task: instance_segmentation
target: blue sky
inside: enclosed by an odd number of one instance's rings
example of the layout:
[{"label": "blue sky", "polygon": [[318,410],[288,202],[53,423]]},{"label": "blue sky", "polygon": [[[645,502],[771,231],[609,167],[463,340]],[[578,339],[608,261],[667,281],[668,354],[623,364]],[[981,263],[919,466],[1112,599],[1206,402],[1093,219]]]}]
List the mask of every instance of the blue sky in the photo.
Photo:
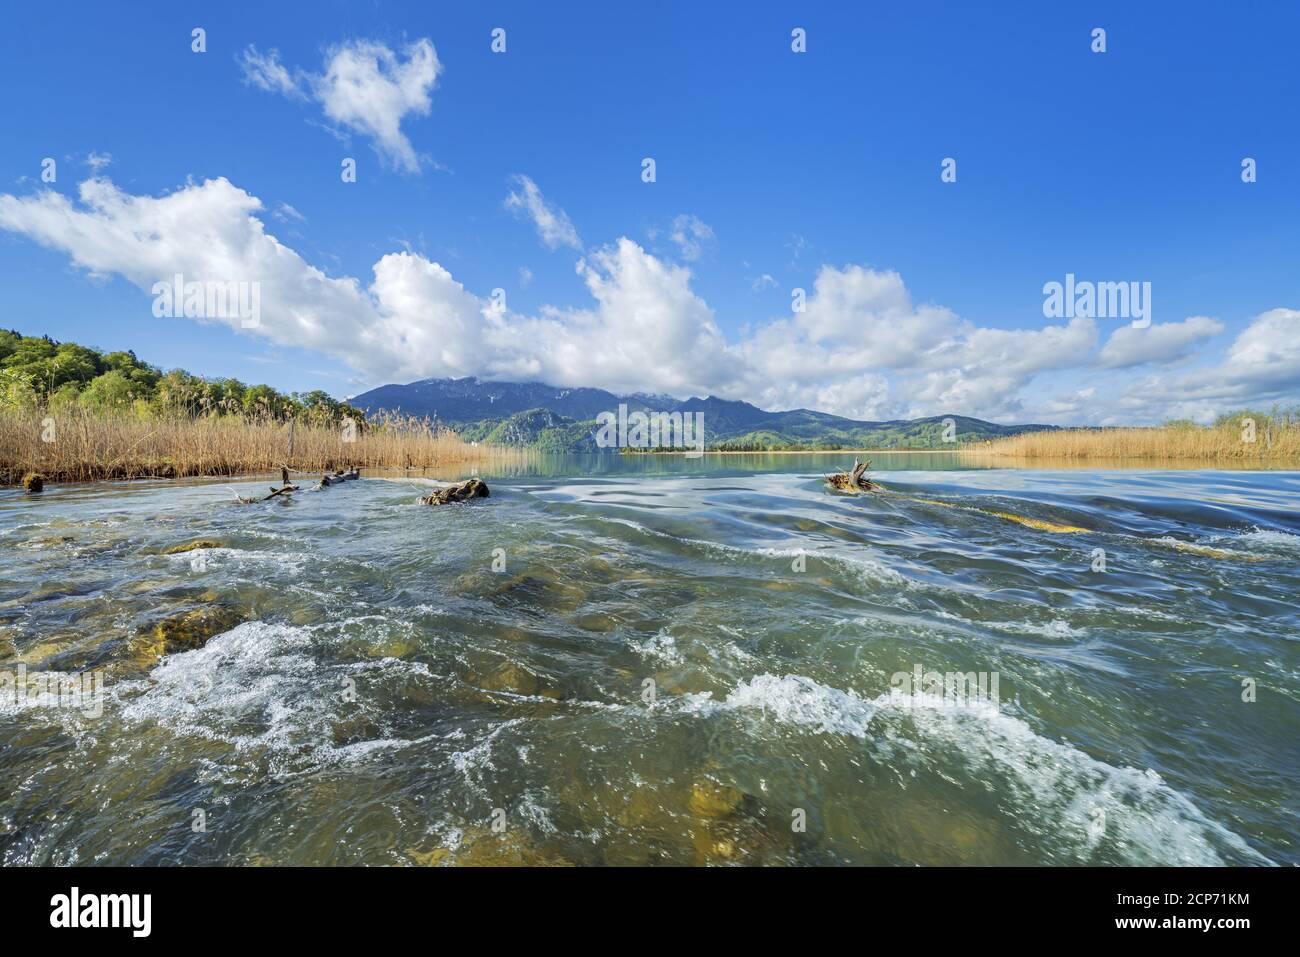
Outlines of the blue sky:
[{"label": "blue sky", "polygon": [[[1145,421],[1300,398],[1300,77],[1295,69],[1296,4],[888,4],[746,4],[743,13],[702,4],[377,3],[12,7],[0,46],[0,271],[6,327],[137,353],[157,365],[345,395],[385,381],[466,374],[746,399],[772,409],[805,406],[867,418],[939,413],[1067,423]],[[188,279],[259,282],[263,314],[255,330],[230,321],[154,317],[150,284],[184,268]],[[1045,318],[1043,286],[1070,273],[1085,281],[1151,283],[1150,328],[1117,317]],[[357,182],[341,182],[343,158],[357,160]],[[793,28],[806,29],[807,53],[791,51]],[[957,182],[941,182],[940,163],[955,158]],[[1244,157],[1257,161],[1257,182],[1241,182]],[[206,30],[206,53],[191,51],[192,28]],[[791,312],[794,288],[807,290],[807,311]],[[56,181],[41,182],[43,158],[56,159]],[[506,29],[506,52],[490,50],[495,27]],[[656,182],[642,182],[643,158],[655,158]],[[1106,52],[1091,51],[1095,27],[1106,29]]]}]

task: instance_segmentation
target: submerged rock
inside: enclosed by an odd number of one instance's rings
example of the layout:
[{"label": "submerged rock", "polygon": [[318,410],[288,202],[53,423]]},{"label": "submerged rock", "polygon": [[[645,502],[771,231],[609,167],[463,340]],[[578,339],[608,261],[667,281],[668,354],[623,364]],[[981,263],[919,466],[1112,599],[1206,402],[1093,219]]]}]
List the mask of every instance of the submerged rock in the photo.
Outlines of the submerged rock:
[{"label": "submerged rock", "polygon": [[619,617],[605,612],[597,612],[580,615],[570,620],[572,624],[577,628],[587,631],[606,633],[614,631],[621,623]]},{"label": "submerged rock", "polygon": [[960,811],[953,811],[936,800],[900,800],[874,819],[874,836],[886,852],[899,861],[915,866],[988,866],[1014,852],[1002,844],[999,825],[995,820]]},{"label": "submerged rock", "polygon": [[689,810],[698,817],[709,819],[718,819],[731,816],[740,809],[745,799],[744,793],[737,788],[722,784],[711,777],[702,777],[694,783],[688,803]]},{"label": "submerged rock", "polygon": [[537,676],[514,662],[504,662],[481,680],[484,690],[505,691],[528,696],[535,695],[542,686]]},{"label": "submerged rock", "polygon": [[74,536],[68,535],[60,535],[58,536],[50,536],[39,538],[17,543],[17,547],[38,549],[41,548],[72,543],[76,540]]},{"label": "submerged rock", "polygon": [[400,659],[408,657],[416,650],[416,645],[411,641],[400,637],[390,636],[366,646],[361,650],[364,655],[371,658],[395,658]]},{"label": "submerged rock", "polygon": [[420,499],[421,504],[430,505],[437,505],[466,501],[476,498],[485,498],[489,496],[489,489],[485,482],[477,478],[472,478],[467,481],[440,489]]},{"label": "submerged rock", "polygon": [[220,605],[214,605],[170,616],[154,624],[142,633],[132,642],[131,649],[136,657],[160,657],[164,655],[201,648],[212,638],[237,626],[244,619],[233,609]]},{"label": "submerged rock", "polygon": [[359,711],[349,717],[338,719],[331,724],[331,737],[335,747],[343,747],[349,745],[378,739],[383,734],[376,720]]},{"label": "submerged rock", "polygon": [[179,554],[201,549],[211,549],[224,547],[223,544],[214,540],[204,539],[196,539],[188,542],[171,546],[164,550],[163,554],[168,555]]},{"label": "submerged rock", "polygon": [[572,613],[588,602],[588,589],[569,581],[562,580],[554,568],[536,566],[507,578],[504,574],[485,573],[478,570],[461,575],[455,582],[455,590],[492,600],[496,603],[524,609],[533,617],[544,617],[552,613]]},{"label": "submerged rock", "polygon": [[525,697],[540,697],[563,701],[564,696],[563,692],[548,686],[542,678],[523,666],[512,661],[504,661],[485,675],[470,674],[469,680],[485,691],[509,693]]},{"label": "submerged rock", "polygon": [[742,856],[743,850],[734,836],[719,828],[705,826],[691,829],[691,838],[695,853],[695,863],[699,865],[723,864],[735,861]]},{"label": "submerged rock", "polygon": [[435,847],[428,851],[422,851],[417,848],[411,848],[407,850],[407,854],[414,865],[424,867],[451,866],[454,862],[451,849],[444,847]]},{"label": "submerged rock", "polygon": [[412,848],[407,850],[408,858],[418,866],[511,866],[537,867],[574,867],[572,862],[549,850],[539,846],[518,827],[511,827],[500,833],[493,832],[489,828],[474,826],[465,829],[456,847],[437,846],[428,851]]},{"label": "submerged rock", "polygon": [[689,831],[694,856],[692,863],[698,866],[733,866],[741,864],[765,864],[780,863],[795,864],[799,862],[799,850],[794,841],[795,835],[773,821],[764,821],[748,816],[736,816],[725,819],[693,824]]}]

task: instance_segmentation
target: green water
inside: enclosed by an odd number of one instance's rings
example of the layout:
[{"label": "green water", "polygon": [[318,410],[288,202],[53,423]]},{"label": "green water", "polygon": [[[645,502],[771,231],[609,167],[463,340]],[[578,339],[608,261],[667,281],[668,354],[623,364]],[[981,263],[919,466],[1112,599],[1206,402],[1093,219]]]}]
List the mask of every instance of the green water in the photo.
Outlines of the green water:
[{"label": "green water", "polygon": [[[6,864],[1106,864],[1300,864],[1295,838],[1300,774],[1300,476],[1296,472],[964,469],[947,455],[879,456],[873,467],[890,494],[846,497],[821,482],[845,455],[552,458],[489,479],[489,500],[434,509],[416,503],[431,481],[382,475],[254,506],[232,504],[266,482],[169,482],[53,487],[37,498],[0,490],[0,672],[95,672],[105,681],[99,707],[46,696],[0,697],[0,861]],[[894,676],[922,672],[996,674],[997,699],[903,694]],[[188,649],[160,644],[154,626],[200,610],[216,623]],[[1087,531],[1055,534],[992,515],[993,511]],[[219,546],[170,556],[163,550],[202,537]]]}]

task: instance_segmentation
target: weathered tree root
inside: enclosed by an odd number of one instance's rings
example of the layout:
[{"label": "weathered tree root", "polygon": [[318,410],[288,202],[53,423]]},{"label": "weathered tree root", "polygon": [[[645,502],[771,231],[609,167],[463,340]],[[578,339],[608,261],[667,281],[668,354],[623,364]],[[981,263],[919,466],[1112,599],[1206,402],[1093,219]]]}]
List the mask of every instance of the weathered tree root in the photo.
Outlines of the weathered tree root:
[{"label": "weathered tree root", "polygon": [[330,485],[337,485],[341,482],[345,482],[352,479],[360,479],[362,473],[355,466],[344,472],[342,468],[332,475],[328,472],[322,473],[321,480],[317,482],[316,487],[312,492],[320,492],[321,489],[328,489]]},{"label": "weathered tree root", "polygon": [[[238,504],[253,504],[281,496],[287,496],[293,492],[299,491],[300,487],[290,482],[289,471],[285,466],[281,468],[282,483],[281,487],[270,486],[270,494],[259,498],[248,498],[241,496],[236,492],[236,500]],[[311,490],[318,491],[344,481],[358,479],[361,475],[358,467],[352,466],[347,469],[339,469],[335,473],[323,472],[319,481]]]},{"label": "weathered tree root", "polygon": [[359,468],[352,467],[347,470],[340,469],[331,475],[327,472],[323,473],[319,483],[315,486],[313,490],[320,490],[344,481],[357,479],[360,475]]},{"label": "weathered tree root", "polygon": [[861,491],[876,491],[881,487],[865,478],[864,474],[870,465],[870,461],[859,463],[855,458],[852,470],[838,472],[827,477],[826,481],[833,488],[854,493]]},{"label": "weathered tree root", "polygon": [[261,499],[264,501],[299,490],[299,487],[294,485],[290,482],[288,470],[285,466],[281,468],[282,477],[282,487],[278,488],[271,486],[270,494]]},{"label": "weathered tree root", "polygon": [[477,498],[484,498],[489,496],[489,489],[485,482],[477,478],[472,478],[464,482],[437,490],[427,496],[421,497],[420,503],[427,505],[440,505],[455,502],[462,502]]},{"label": "weathered tree root", "polygon": [[289,477],[289,472],[287,467],[282,467],[281,471],[282,479],[282,486],[278,488],[271,486],[269,495],[265,496],[262,500],[263,501],[300,490],[300,487],[292,484]]}]

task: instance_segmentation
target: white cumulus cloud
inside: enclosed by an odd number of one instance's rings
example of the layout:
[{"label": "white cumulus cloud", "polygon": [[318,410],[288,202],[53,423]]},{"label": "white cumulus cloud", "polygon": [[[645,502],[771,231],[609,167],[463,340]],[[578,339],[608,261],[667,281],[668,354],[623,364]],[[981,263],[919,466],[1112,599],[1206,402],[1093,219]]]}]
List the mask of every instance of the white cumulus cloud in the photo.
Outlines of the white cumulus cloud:
[{"label": "white cumulus cloud", "polygon": [[356,38],[327,49],[321,72],[291,71],[282,64],[277,50],[262,54],[251,44],[242,54],[240,62],[245,82],[261,89],[296,99],[315,99],[327,119],[342,129],[368,137],[382,160],[403,171],[416,172],[420,167],[420,158],[401,126],[408,115],[425,116],[431,112],[431,94],[443,68],[429,39],[416,40],[398,52],[379,42]]},{"label": "white cumulus cloud", "polygon": [[694,290],[692,270],[657,257],[627,237],[591,250],[575,264],[589,301],[577,304],[544,306],[529,316],[499,308],[458,281],[446,267],[410,250],[387,253],[374,263],[370,280],[326,274],[267,231],[263,202],[223,178],[188,184],[161,196],[131,195],[103,177],[82,182],[75,200],[48,188],[21,197],[0,193],[0,227],[67,255],[74,265],[95,275],[123,277],[149,295],[152,285],[180,273],[189,281],[257,282],[261,291],[261,323],[245,330],[237,316],[206,318],[279,345],[310,349],[346,362],[367,383],[465,375],[612,389],[744,399],[768,409],[810,408],[866,419],[957,413],[988,418],[1067,422],[1154,421],[1173,416],[1197,417],[1272,398],[1294,397],[1300,377],[1300,310],[1275,309],[1255,317],[1218,359],[1135,377],[1120,367],[1140,361],[1164,363],[1220,330],[1218,322],[1199,317],[1149,328],[1158,349],[1117,330],[1099,353],[1097,324],[1087,316],[1045,327],[1010,329],[977,326],[941,305],[915,302],[899,274],[856,264],[818,269],[804,311],[760,320],[730,338],[720,329],[711,306]]},{"label": "white cumulus cloud", "polygon": [[1143,328],[1126,325],[1115,330],[1101,350],[1097,360],[1102,366],[1110,368],[1123,368],[1150,363],[1168,364],[1188,357],[1195,348],[1224,329],[1223,324],[1209,317],[1194,316],[1177,323],[1159,323]]}]

